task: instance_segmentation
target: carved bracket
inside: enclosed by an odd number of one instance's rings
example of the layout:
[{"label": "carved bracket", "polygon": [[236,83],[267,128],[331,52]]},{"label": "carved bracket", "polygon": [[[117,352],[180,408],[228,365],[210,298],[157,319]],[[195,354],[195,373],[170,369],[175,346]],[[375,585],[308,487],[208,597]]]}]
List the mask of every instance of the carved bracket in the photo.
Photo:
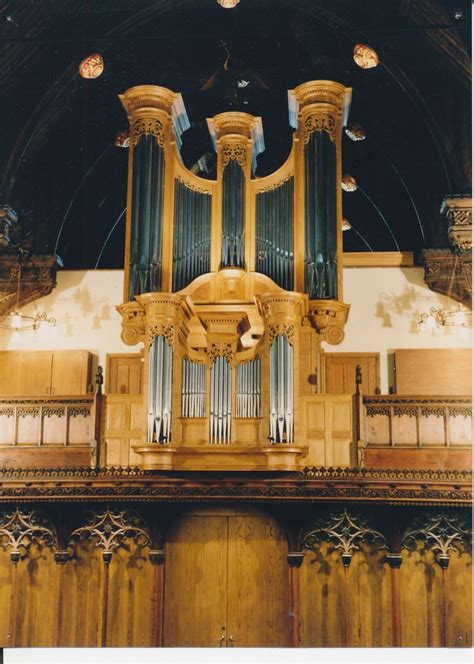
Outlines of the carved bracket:
[{"label": "carved bracket", "polygon": [[342,342],[344,338],[344,326],[347,321],[350,305],[334,300],[313,300],[309,302],[309,310],[308,319],[312,325],[321,336],[322,340],[332,345],[336,345]]},{"label": "carved bracket", "polygon": [[459,255],[455,255],[448,249],[430,249],[422,251],[421,262],[425,269],[424,277],[424,281],[431,290],[448,296],[470,308],[472,307],[472,257],[470,253],[464,253]]}]

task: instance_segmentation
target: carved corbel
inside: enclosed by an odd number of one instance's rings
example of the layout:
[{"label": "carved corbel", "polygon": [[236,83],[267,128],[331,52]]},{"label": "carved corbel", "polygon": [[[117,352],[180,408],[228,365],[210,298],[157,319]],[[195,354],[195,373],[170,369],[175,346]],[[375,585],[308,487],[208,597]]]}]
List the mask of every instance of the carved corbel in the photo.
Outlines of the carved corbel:
[{"label": "carved corbel", "polygon": [[128,345],[134,345],[145,340],[145,311],[141,304],[137,302],[129,302],[116,307],[122,318],[122,329],[121,338],[124,343]]},{"label": "carved corbel", "polygon": [[332,345],[336,345],[342,342],[344,338],[344,326],[347,321],[350,305],[334,300],[314,300],[309,302],[309,310],[308,319],[312,325],[321,336],[322,340]]},{"label": "carved corbel", "polygon": [[451,246],[455,253],[461,254],[465,252],[469,252],[472,248],[472,198],[469,196],[446,196],[442,203],[440,213],[445,216],[448,228],[448,238]]}]

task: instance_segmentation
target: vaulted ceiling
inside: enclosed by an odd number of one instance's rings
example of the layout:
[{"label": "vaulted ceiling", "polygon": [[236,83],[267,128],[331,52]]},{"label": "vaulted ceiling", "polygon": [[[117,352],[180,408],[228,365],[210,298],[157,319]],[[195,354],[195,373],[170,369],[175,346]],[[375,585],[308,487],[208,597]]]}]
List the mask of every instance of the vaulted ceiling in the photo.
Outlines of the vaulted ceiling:
[{"label": "vaulted ceiling", "polygon": [[[213,0],[1,0],[0,5],[1,110],[0,119],[1,204],[8,204],[17,212],[26,244],[37,253],[58,254],[66,268],[95,267],[122,267],[123,257],[127,151],[113,145],[117,132],[126,127],[126,117],[116,95],[137,84],[158,84],[182,93],[192,127],[183,136],[183,160],[191,168],[203,154],[213,154],[205,118],[227,110],[242,110],[262,117],[267,150],[258,159],[257,175],[266,175],[280,166],[290,151],[292,131],[288,123],[287,90],[309,79],[334,79],[354,89],[350,120],[364,126],[367,140],[355,142],[343,137],[343,171],[353,176],[361,188],[343,195],[344,213],[354,228],[343,235],[345,251],[418,250],[447,246],[446,228],[438,210],[444,195],[470,191],[470,54],[471,10],[468,0],[242,0],[234,10],[223,9]],[[80,78],[77,66],[84,56],[99,51],[105,60],[104,74],[93,81]],[[351,59],[355,43],[366,42],[378,51],[380,63],[376,69],[362,70]],[[214,177],[210,159],[210,172],[203,177]]]}]

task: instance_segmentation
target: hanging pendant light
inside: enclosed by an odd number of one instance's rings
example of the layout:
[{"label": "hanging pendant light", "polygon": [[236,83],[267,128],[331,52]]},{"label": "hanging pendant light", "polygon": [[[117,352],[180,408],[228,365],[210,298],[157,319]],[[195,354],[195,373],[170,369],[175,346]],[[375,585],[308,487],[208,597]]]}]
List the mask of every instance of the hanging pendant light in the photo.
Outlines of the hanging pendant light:
[{"label": "hanging pendant light", "polygon": [[348,137],[353,141],[361,141],[366,139],[366,133],[364,129],[361,125],[357,124],[353,124],[345,128],[345,132]]},{"label": "hanging pendant light", "polygon": [[128,148],[130,144],[130,136],[128,130],[123,130],[119,132],[116,135],[114,143],[116,147],[124,148]]},{"label": "hanging pendant light", "polygon": [[360,43],[355,45],[353,53],[353,58],[355,62],[360,68],[365,69],[375,68],[379,63],[379,59],[378,55],[374,49],[366,44]]},{"label": "hanging pendant light", "polygon": [[99,77],[103,73],[104,69],[104,61],[102,55],[99,53],[94,53],[84,58],[81,62],[79,66],[79,73],[82,78],[89,79],[94,79]]},{"label": "hanging pendant light", "polygon": [[343,218],[342,223],[342,232],[350,230],[352,228],[350,223],[349,222],[346,218]]},{"label": "hanging pendant light", "polygon": [[231,9],[236,7],[240,0],[217,0],[217,3],[222,7],[226,9]]},{"label": "hanging pendant light", "polygon": [[355,178],[348,174],[344,174],[341,181],[341,186],[344,191],[348,192],[352,192],[357,190],[357,183],[355,179]]}]

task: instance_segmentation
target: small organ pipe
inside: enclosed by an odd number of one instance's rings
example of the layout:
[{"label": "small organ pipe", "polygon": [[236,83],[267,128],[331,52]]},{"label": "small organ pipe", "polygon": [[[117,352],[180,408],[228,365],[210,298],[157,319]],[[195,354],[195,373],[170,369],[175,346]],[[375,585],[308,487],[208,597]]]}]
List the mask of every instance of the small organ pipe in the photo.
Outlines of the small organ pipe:
[{"label": "small organ pipe", "polygon": [[260,416],[260,357],[248,362],[237,366],[236,387],[236,417],[243,418],[254,418]]},{"label": "small organ pipe", "polygon": [[231,436],[231,392],[232,378],[231,369],[225,357],[219,356],[215,360],[211,368],[211,395],[210,418],[210,442],[213,444],[229,444]]},{"label": "small organ pipe", "polygon": [[270,436],[270,441],[274,443],[293,443],[293,349],[285,335],[277,335],[270,349],[270,420],[269,424]]},{"label": "small organ pipe", "polygon": [[205,404],[205,367],[197,362],[193,362],[184,357],[182,365],[182,417],[189,418],[201,418],[205,416],[204,408]]},{"label": "small organ pipe", "polygon": [[148,442],[170,443],[171,431],[172,393],[172,350],[163,336],[158,336],[153,339],[150,349],[149,358],[148,416]]}]

